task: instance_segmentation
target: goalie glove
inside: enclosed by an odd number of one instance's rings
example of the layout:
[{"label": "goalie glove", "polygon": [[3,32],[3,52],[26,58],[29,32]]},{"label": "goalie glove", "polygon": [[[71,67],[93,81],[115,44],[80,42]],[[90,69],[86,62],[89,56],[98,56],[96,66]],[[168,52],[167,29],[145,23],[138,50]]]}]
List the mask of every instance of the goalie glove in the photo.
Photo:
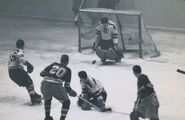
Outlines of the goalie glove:
[{"label": "goalie glove", "polygon": [[68,92],[69,96],[74,97],[78,96],[77,95],[77,93],[73,90],[72,89]]},{"label": "goalie glove", "polygon": [[26,64],[27,68],[27,72],[30,73],[32,73],[34,69],[34,68],[27,60]]}]

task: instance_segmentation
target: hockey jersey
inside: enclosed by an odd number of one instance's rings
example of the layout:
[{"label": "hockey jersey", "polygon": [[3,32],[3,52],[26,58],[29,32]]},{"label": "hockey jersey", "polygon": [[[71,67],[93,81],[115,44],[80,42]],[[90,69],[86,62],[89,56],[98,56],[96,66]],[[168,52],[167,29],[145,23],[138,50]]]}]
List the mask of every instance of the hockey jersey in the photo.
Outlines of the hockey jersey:
[{"label": "hockey jersey", "polygon": [[23,68],[23,65],[25,65],[27,61],[24,59],[24,53],[22,49],[17,49],[15,50],[10,54],[8,64],[8,68],[11,69]]},{"label": "hockey jersey", "polygon": [[109,19],[108,24],[103,24],[100,22],[96,28],[96,33],[99,38],[103,40],[113,40],[113,43],[117,44],[118,42],[118,34],[116,26],[114,22],[110,20]]},{"label": "hockey jersey", "polygon": [[80,81],[82,88],[82,93],[89,93],[97,96],[103,92],[104,88],[100,81],[99,80],[95,80],[95,79],[91,77],[87,77],[87,79],[86,80],[82,79]]},{"label": "hockey jersey", "polygon": [[[138,77],[137,87],[138,85],[138,97],[143,98],[150,95],[154,94],[155,92],[152,84],[146,75],[142,74]],[[144,79],[141,78],[145,77],[144,78]]]},{"label": "hockey jersey", "polygon": [[56,62],[53,63],[45,68],[40,74],[43,78],[44,76],[44,80],[49,82],[63,84],[63,82],[65,82],[65,86],[68,87],[70,87],[71,77],[71,69],[69,68],[68,67]]}]

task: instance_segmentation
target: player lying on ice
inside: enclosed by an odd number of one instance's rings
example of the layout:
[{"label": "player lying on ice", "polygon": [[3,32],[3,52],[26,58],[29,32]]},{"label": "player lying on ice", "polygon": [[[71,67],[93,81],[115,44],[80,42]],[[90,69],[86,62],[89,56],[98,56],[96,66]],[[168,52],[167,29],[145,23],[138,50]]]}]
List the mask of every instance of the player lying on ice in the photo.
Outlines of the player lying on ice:
[{"label": "player lying on ice", "polygon": [[97,25],[96,32],[97,37],[96,38],[95,44],[93,48],[96,52],[97,56],[100,58],[103,63],[105,63],[107,59],[110,60],[115,60],[116,62],[120,62],[122,57],[123,57],[123,50],[118,47],[118,34],[116,26],[114,22],[110,20],[106,17],[102,17],[100,20],[99,24]]},{"label": "player lying on ice", "polygon": [[82,93],[80,94],[78,102],[77,101],[78,106],[80,106],[82,110],[91,110],[91,106],[92,107],[96,106],[95,110],[97,107],[98,109],[99,110],[103,112],[106,111],[111,111],[111,108],[105,108],[105,103],[107,98],[107,94],[103,86],[100,81],[93,78],[89,76],[86,75],[88,74],[84,71],[80,71],[78,74],[79,78],[80,78],[80,82],[82,89]]}]

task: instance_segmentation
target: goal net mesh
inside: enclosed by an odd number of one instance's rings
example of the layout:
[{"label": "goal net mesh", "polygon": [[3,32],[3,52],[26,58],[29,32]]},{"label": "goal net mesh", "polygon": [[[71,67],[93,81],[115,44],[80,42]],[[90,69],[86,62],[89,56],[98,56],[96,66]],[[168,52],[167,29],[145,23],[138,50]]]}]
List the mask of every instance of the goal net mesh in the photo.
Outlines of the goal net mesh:
[{"label": "goal net mesh", "polygon": [[[115,22],[118,30],[119,47],[123,48],[126,52],[134,52],[138,54],[139,54],[139,26],[137,14],[137,11],[135,12],[115,10],[99,8],[87,8],[85,9],[81,9],[80,16],[78,20],[79,26],[79,41],[80,39],[79,46],[79,50],[82,51],[88,48],[92,48],[94,42],[96,37],[96,27],[101,17],[107,17],[114,22]],[[144,57],[155,57],[160,55],[160,53],[156,46],[154,41],[150,33],[146,28],[143,23],[143,20],[141,20],[142,46],[142,50],[141,50],[143,58]]]}]

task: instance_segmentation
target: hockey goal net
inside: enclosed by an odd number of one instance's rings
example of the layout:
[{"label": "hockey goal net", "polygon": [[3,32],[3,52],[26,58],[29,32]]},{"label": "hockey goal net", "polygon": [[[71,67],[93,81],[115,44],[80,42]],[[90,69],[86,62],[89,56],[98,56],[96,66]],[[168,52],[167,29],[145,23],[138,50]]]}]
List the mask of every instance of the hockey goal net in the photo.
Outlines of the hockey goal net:
[{"label": "hockey goal net", "polygon": [[85,9],[80,9],[79,17],[78,22],[78,48],[79,52],[83,52],[81,51],[88,48],[92,48],[94,42],[96,37],[96,26],[98,22],[101,17],[107,17],[111,20],[116,23],[117,29],[118,29],[119,47],[121,47],[126,51],[124,52],[131,51],[137,53],[140,58],[147,57],[152,57],[159,56],[160,54],[149,32],[145,27],[143,23],[141,11],[131,10],[124,11],[122,10],[116,10],[100,8],[87,8]]}]

